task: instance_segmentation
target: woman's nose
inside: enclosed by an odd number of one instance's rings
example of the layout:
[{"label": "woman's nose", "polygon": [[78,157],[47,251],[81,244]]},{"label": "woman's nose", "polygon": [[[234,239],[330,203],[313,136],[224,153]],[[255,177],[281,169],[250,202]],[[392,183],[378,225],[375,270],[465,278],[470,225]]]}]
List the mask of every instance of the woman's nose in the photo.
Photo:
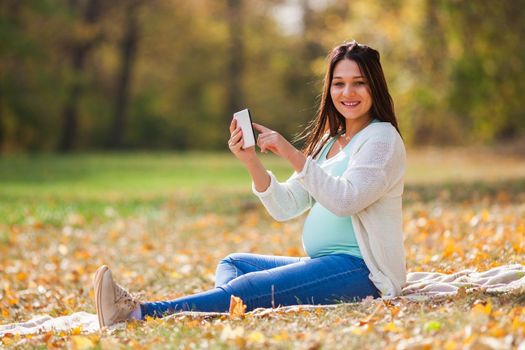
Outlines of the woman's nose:
[{"label": "woman's nose", "polygon": [[343,91],[343,96],[350,96],[354,94],[355,92],[355,91],[351,84],[347,84],[349,85],[346,85]]}]

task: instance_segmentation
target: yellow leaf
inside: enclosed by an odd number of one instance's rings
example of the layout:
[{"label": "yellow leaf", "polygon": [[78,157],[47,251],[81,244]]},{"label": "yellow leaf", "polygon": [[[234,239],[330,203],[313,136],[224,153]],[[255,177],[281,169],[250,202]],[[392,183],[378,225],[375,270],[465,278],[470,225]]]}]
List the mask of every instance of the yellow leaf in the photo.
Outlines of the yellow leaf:
[{"label": "yellow leaf", "polygon": [[472,311],[476,314],[490,315],[491,311],[491,305],[490,301],[484,305],[480,303],[481,304],[477,304],[473,307]]},{"label": "yellow leaf", "polygon": [[365,333],[366,333],[366,327],[353,326],[350,328],[350,332],[355,335],[361,335]]},{"label": "yellow leaf", "polygon": [[4,337],[1,339],[3,344],[7,346],[9,346],[13,344],[14,342],[14,340],[10,338],[6,337]]},{"label": "yellow leaf", "polygon": [[285,330],[284,330],[279,333],[273,336],[273,340],[278,341],[287,341],[289,339],[289,335],[287,331]]},{"label": "yellow leaf", "polygon": [[196,328],[201,326],[201,322],[197,319],[192,319],[194,320],[190,320],[184,323],[184,326],[188,328]]},{"label": "yellow leaf", "polygon": [[401,330],[397,327],[395,326],[394,322],[390,322],[384,326],[383,330],[385,331],[396,332],[400,332]]},{"label": "yellow leaf", "polygon": [[71,338],[70,347],[73,350],[86,350],[91,348],[95,345],[93,341],[89,338],[84,336],[75,336]]},{"label": "yellow leaf", "polygon": [[454,242],[449,241],[446,245],[444,251],[443,250],[443,255],[444,257],[448,257],[452,255],[454,253],[458,252],[458,250]]},{"label": "yellow leaf", "polygon": [[179,279],[183,277],[181,274],[176,271],[172,271],[170,274],[170,277],[174,279]]},{"label": "yellow leaf", "polygon": [[252,331],[248,336],[248,341],[254,343],[261,343],[265,341],[265,337],[261,332],[257,331]]},{"label": "yellow leaf", "polygon": [[524,333],[525,331],[525,323],[521,321],[519,314],[518,316],[515,316],[512,321],[512,325],[511,327],[513,331],[514,331],[521,329]]},{"label": "yellow leaf", "polygon": [[232,295],[230,299],[230,304],[229,311],[230,317],[243,317],[245,314],[246,306],[243,302],[241,298]]},{"label": "yellow leaf", "polygon": [[157,324],[161,321],[160,320],[159,318],[155,318],[150,316],[146,316],[145,319],[146,323],[152,325]]},{"label": "yellow leaf", "polygon": [[299,256],[301,255],[301,251],[296,247],[289,247],[291,248],[287,248],[286,253],[285,255],[290,256]]},{"label": "yellow leaf", "polygon": [[27,274],[24,272],[19,272],[16,276],[16,278],[20,281],[25,281],[27,278]]},{"label": "yellow leaf", "polygon": [[373,329],[373,328],[372,324],[368,323],[369,324],[360,325],[356,325],[352,326],[349,328],[349,332],[356,335],[361,335],[372,331]]},{"label": "yellow leaf", "polygon": [[79,327],[74,327],[71,332],[72,335],[79,335],[81,332],[81,328],[82,330],[81,326],[77,326]]},{"label": "yellow leaf", "polygon": [[271,228],[274,229],[280,229],[282,226],[283,225],[279,222],[275,221],[271,223]]},{"label": "yellow leaf", "polygon": [[489,335],[490,335],[497,338],[504,337],[507,333],[505,330],[497,326],[492,326],[494,327],[489,327]]},{"label": "yellow leaf", "polygon": [[391,314],[392,318],[393,318],[399,313],[400,309],[399,307],[393,306],[388,308]]},{"label": "yellow leaf", "polygon": [[138,322],[136,321],[130,321],[132,322],[127,322],[126,325],[126,329],[129,330],[135,330],[137,328],[138,324]]},{"label": "yellow leaf", "polygon": [[424,326],[424,330],[429,332],[436,331],[440,330],[442,326],[440,322],[435,320],[431,320],[431,321],[426,322]]},{"label": "yellow leaf", "polygon": [[443,350],[454,350],[459,348],[458,344],[455,342],[451,340],[447,340],[443,345]]}]

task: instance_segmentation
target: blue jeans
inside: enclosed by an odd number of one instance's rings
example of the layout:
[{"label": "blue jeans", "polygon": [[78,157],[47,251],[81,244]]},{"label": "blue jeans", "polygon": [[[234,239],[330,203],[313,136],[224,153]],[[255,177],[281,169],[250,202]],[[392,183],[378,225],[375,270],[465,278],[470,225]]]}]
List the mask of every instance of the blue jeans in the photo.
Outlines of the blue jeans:
[{"label": "blue jeans", "polygon": [[231,295],[240,297],[247,307],[247,311],[260,308],[305,304],[330,304],[357,301],[368,296],[376,297],[380,296],[377,289],[368,277],[369,271],[362,259],[346,254],[334,254],[311,259],[305,258],[236,253],[228,256],[219,263],[216,273],[216,284],[214,289],[168,301],[150,302],[141,304],[142,316],[159,317],[181,311],[228,312]]}]

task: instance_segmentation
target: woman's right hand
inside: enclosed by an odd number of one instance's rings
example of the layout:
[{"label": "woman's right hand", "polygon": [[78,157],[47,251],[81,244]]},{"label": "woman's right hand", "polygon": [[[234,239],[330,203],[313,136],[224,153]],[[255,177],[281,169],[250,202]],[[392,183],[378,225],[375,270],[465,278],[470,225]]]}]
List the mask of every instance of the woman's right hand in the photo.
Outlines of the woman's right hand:
[{"label": "woman's right hand", "polygon": [[231,152],[241,161],[245,163],[256,158],[255,146],[250,147],[245,149],[241,148],[244,142],[241,128],[237,126],[237,121],[233,118],[229,128],[230,130],[230,138],[228,141],[228,146]]}]

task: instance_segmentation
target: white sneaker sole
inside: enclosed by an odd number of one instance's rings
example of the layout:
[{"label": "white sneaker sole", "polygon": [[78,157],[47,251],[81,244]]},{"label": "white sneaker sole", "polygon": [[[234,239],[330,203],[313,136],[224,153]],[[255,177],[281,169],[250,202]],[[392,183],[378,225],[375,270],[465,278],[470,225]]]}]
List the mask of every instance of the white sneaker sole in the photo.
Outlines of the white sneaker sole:
[{"label": "white sneaker sole", "polygon": [[105,327],[103,315],[103,309],[101,304],[102,282],[103,277],[106,272],[109,271],[109,266],[103,265],[96,271],[93,282],[94,290],[95,301],[95,305],[99,323],[100,329]]}]

